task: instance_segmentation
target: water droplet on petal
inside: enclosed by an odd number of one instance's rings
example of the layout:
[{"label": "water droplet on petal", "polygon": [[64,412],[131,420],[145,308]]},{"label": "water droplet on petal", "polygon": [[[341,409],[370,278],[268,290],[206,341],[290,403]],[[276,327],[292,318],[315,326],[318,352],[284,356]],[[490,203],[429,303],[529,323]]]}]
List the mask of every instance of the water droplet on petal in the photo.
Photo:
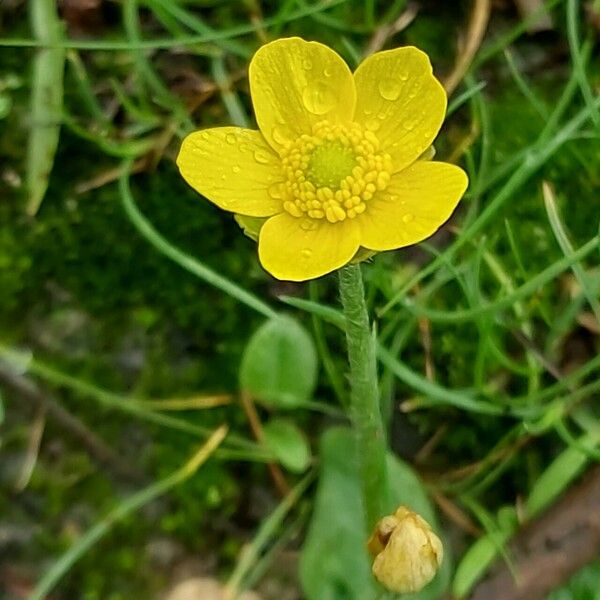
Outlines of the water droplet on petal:
[{"label": "water droplet on petal", "polygon": [[309,259],[312,255],[312,250],[306,248],[302,250],[301,253],[302,258],[307,259]]},{"label": "water droplet on petal", "polygon": [[280,182],[274,184],[269,187],[268,192],[271,197],[275,199],[279,199],[283,198],[284,195],[283,184]]},{"label": "water droplet on petal", "polygon": [[238,147],[238,148],[240,151],[241,152],[246,152],[250,150],[251,149],[249,144],[245,143],[240,143]]},{"label": "water droplet on petal", "polygon": [[302,94],[302,98],[304,105],[308,111],[316,115],[322,115],[328,112],[335,106],[336,100],[336,95],[334,89],[327,83],[316,81],[305,87]]},{"label": "water droplet on petal", "polygon": [[307,70],[313,69],[312,68],[312,62],[309,60],[304,60],[302,63],[303,68]]},{"label": "water droplet on petal", "polygon": [[401,81],[395,78],[387,77],[380,80],[378,84],[378,89],[381,96],[385,99],[391,101],[395,101],[399,96],[402,88]]},{"label": "water droplet on petal", "polygon": [[415,122],[410,120],[408,120],[403,122],[403,127],[408,131],[409,131],[413,130],[415,126]]},{"label": "water droplet on petal", "polygon": [[270,161],[270,155],[264,150],[259,150],[261,149],[254,151],[254,157],[256,161],[257,162],[263,164],[268,164]]},{"label": "water droplet on petal", "polygon": [[406,213],[402,218],[402,219],[404,223],[408,223],[412,221],[414,218],[414,216],[410,213]]},{"label": "water droplet on petal", "polygon": [[399,79],[402,81],[407,81],[408,79],[408,74],[406,73],[402,73],[399,75]]},{"label": "water droplet on petal", "polygon": [[366,128],[371,131],[375,132],[376,131],[380,128],[380,123],[377,119],[373,118],[369,118],[365,123]]},{"label": "water droplet on petal", "polygon": [[332,75],[332,71],[329,69],[325,69],[324,71],[324,75],[327,77],[331,77]]},{"label": "water droplet on petal", "polygon": [[283,145],[285,144],[289,136],[286,135],[286,133],[282,127],[274,127],[272,131],[272,136],[273,140],[278,144]]},{"label": "water droplet on petal", "polygon": [[234,173],[239,173],[240,171],[240,167],[236,165],[232,167],[232,169]]},{"label": "water droplet on petal", "polygon": [[316,229],[317,228],[317,224],[315,220],[308,218],[303,218],[300,223],[300,227],[305,231],[312,231]]},{"label": "water droplet on petal", "polygon": [[231,144],[235,144],[237,140],[236,136],[234,134],[230,133],[226,135],[226,139],[227,143]]}]

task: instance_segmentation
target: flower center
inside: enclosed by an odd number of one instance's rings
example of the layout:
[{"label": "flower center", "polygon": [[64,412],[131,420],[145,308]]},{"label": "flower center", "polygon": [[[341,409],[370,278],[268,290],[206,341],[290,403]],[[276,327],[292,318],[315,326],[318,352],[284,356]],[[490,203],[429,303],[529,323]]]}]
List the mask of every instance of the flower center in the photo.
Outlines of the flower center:
[{"label": "flower center", "polygon": [[357,123],[346,126],[334,125],[322,120],[313,126],[312,135],[302,135],[283,150],[282,159],[285,181],[282,186],[283,206],[288,213],[296,217],[308,217],[312,219],[326,219],[332,223],[355,217],[367,209],[368,202],[378,190],[382,191],[389,185],[392,169],[391,158],[388,154],[380,152],[380,144],[373,132],[363,129]]},{"label": "flower center", "polygon": [[334,141],[327,141],[318,146],[313,150],[308,163],[307,179],[317,187],[329,187],[336,188],[344,178],[352,174],[352,170],[356,163],[356,158],[352,148],[343,145],[341,141],[336,140]]}]

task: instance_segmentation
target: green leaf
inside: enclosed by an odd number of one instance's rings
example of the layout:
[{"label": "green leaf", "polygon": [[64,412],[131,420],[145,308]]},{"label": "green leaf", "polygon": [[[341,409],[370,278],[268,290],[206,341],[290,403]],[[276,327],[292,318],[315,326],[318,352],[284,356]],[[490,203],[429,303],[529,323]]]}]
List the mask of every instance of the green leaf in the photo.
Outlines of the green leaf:
[{"label": "green leaf", "polygon": [[535,517],[551,504],[557,497],[567,489],[569,485],[581,472],[589,460],[583,449],[588,448],[592,450],[600,441],[599,435],[593,433],[589,433],[579,437],[578,442],[582,448],[574,447],[568,447],[547,467],[534,484],[525,505],[528,518]]},{"label": "green leaf", "polygon": [[311,398],[316,386],[318,362],[316,352],[312,339],[305,329],[294,319],[288,316],[278,316],[269,320],[258,329],[251,338],[243,355],[240,371],[240,386],[243,392],[251,394],[256,400],[274,408],[286,409],[295,408],[306,402]]},{"label": "green leaf", "polygon": [[273,419],[264,425],[264,431],[266,445],[273,453],[279,462],[288,469],[293,472],[300,473],[306,470],[310,462],[310,449],[306,438],[302,431],[291,421],[282,419]]},{"label": "green leaf", "polygon": [[[308,600],[373,600],[382,594],[382,589],[375,581],[371,573],[371,561],[366,549],[366,542],[370,534],[366,530],[361,499],[361,490],[356,459],[356,450],[352,430],[345,428],[333,428],[326,431],[321,440],[321,470],[314,511],[306,540],[302,552],[300,567],[300,576],[305,595]],[[389,455],[388,466],[394,505],[389,507],[390,514],[400,503],[406,505],[420,514],[439,532],[433,509],[421,484],[411,468],[394,457]],[[433,582],[418,594],[402,595],[402,600],[435,600],[442,596],[448,584],[450,573],[450,561],[446,555],[443,565]]]},{"label": "green leaf", "polygon": [[0,119],[3,119],[9,115],[12,107],[12,100],[10,96],[6,93],[0,93]]},{"label": "green leaf", "polygon": [[547,600],[597,600],[600,577],[600,559],[598,559],[577,572],[565,586],[550,593]]},{"label": "green leaf", "polygon": [[[484,535],[475,541],[463,556],[456,570],[452,586],[452,595],[459,599],[468,595],[473,587],[485,573],[491,564],[516,531],[518,526],[516,514],[511,507],[503,507],[498,514],[497,523],[498,527],[496,531]],[[512,510],[513,518],[509,516],[508,509]]]},{"label": "green leaf", "polygon": [[32,28],[37,39],[45,45],[55,47],[44,47],[37,50],[33,58],[32,87],[30,103],[31,127],[28,141],[27,158],[27,186],[29,197],[27,208],[28,214],[35,215],[45,195],[59,140],[63,101],[63,79],[66,51],[60,47],[63,38],[61,22],[58,17],[55,2],[51,0],[35,0],[30,4]]}]

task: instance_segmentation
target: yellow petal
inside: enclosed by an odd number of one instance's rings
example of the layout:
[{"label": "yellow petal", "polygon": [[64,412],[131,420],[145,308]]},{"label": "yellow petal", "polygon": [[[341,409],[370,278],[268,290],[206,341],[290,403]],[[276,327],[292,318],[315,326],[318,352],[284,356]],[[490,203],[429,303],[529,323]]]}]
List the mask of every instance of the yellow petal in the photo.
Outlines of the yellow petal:
[{"label": "yellow petal", "polygon": [[361,232],[361,245],[372,250],[383,251],[415,244],[429,237],[449,218],[468,185],[468,177],[461,168],[447,163],[428,161],[418,161],[403,171],[395,174],[385,192],[376,195],[368,204],[367,210],[358,218]]},{"label": "yellow petal", "polygon": [[177,160],[177,164],[184,179],[198,192],[222,209],[250,216],[261,217],[271,216],[282,210],[281,201],[270,196],[268,192],[270,186],[284,178],[281,174],[279,158],[267,144],[260,132],[236,127],[223,127],[194,132],[184,139]]},{"label": "yellow petal", "polygon": [[259,238],[259,259],[264,268],[277,279],[291,281],[302,281],[319,277],[347,264],[353,257],[359,246],[359,232],[356,220],[349,219],[332,224],[325,219],[319,220],[293,217],[285,212],[269,219],[262,227]]},{"label": "yellow petal", "polygon": [[249,66],[249,80],[256,118],[261,131],[273,148],[277,149],[302,134],[310,133],[312,124],[325,119],[333,123],[342,123],[351,121],[354,111],[356,95],[352,75],[347,65],[339,55],[326,46],[316,42],[309,42],[296,37],[277,40],[261,47],[255,54]]},{"label": "yellow petal", "polygon": [[437,79],[433,75],[428,55],[413,47],[404,47],[374,54],[360,64],[354,75],[357,92],[357,102],[354,120],[374,132],[379,139],[383,150],[392,156],[395,171],[399,171],[413,162],[432,144],[443,122],[447,102],[446,93]]}]

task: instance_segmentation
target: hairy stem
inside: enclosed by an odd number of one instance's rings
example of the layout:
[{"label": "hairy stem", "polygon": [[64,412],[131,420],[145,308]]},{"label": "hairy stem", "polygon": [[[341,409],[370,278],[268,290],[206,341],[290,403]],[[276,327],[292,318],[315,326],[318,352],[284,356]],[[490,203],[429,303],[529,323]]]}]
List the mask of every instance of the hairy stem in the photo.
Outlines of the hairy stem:
[{"label": "hairy stem", "polygon": [[371,330],[366,306],[360,265],[348,265],[339,271],[339,282],[340,294],[346,321],[346,334],[350,372],[351,395],[350,415],[356,435],[364,506],[369,531],[385,513],[388,492],[386,462],[386,441],[379,403],[375,340]]}]

